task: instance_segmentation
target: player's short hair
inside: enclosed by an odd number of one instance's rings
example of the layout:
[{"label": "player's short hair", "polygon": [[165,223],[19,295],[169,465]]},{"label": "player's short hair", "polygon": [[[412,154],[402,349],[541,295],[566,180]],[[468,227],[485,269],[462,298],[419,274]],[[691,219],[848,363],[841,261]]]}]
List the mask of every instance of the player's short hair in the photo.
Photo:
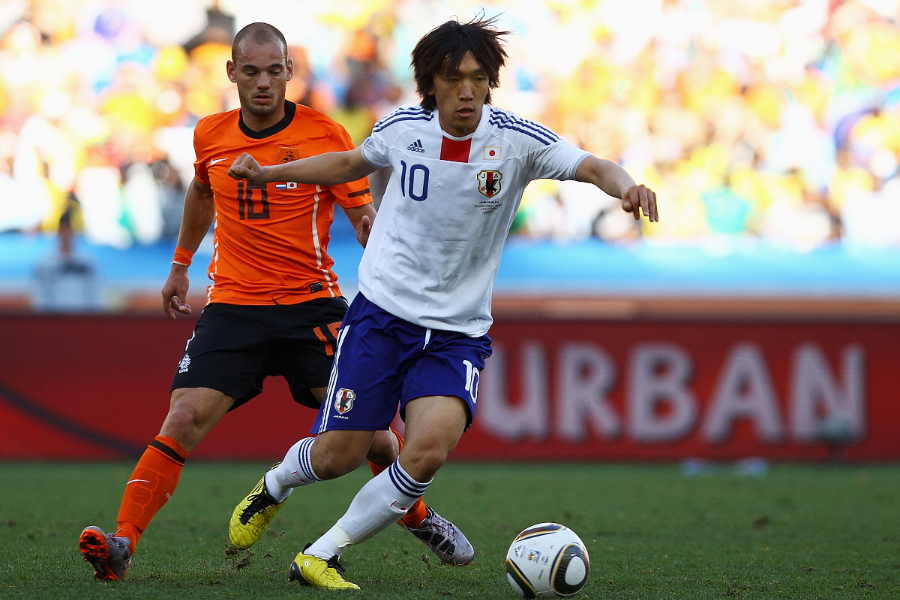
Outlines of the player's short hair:
[{"label": "player's short hair", "polygon": [[[435,110],[436,100],[433,93],[428,92],[432,89],[435,73],[451,73],[457,70],[466,52],[470,51],[487,74],[490,89],[499,86],[499,72],[507,56],[502,44],[502,37],[510,32],[494,30],[495,17],[485,19],[476,19],[463,24],[456,20],[448,21],[432,30],[419,41],[412,52],[412,64],[418,92],[422,98],[421,106],[427,110]],[[490,91],[485,102],[490,103]]]},{"label": "player's short hair", "polygon": [[247,25],[238,31],[233,40],[231,52],[232,54],[232,61],[237,62],[237,58],[240,51],[240,44],[247,38],[258,44],[274,42],[281,44],[286,58],[288,55],[288,49],[285,37],[279,29],[265,22],[255,22]]}]

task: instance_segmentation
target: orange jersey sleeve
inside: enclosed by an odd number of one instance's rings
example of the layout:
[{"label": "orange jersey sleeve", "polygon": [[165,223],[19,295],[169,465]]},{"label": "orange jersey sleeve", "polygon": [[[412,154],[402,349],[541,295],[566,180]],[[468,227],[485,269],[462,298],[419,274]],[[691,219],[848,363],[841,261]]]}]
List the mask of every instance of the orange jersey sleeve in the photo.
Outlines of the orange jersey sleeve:
[{"label": "orange jersey sleeve", "polygon": [[212,187],[216,214],[214,252],[209,268],[208,301],[247,305],[293,304],[318,298],[342,295],[327,252],[335,202],[345,207],[359,206],[372,201],[366,178],[335,186],[320,186],[284,181],[259,186],[229,177],[227,172],[232,161],[246,151],[263,165],[277,164],[328,152],[353,149],[349,137],[342,127],[324,115],[301,105],[286,102],[286,116],[280,123],[260,132],[250,130],[241,122],[239,109],[201,119],[195,130],[195,176]]},{"label": "orange jersey sleeve", "polygon": [[195,154],[197,159],[194,163],[194,175],[197,180],[205,184],[209,184],[208,172],[205,164],[201,133],[201,126],[204,122],[201,120],[195,128],[194,131],[193,142]]}]

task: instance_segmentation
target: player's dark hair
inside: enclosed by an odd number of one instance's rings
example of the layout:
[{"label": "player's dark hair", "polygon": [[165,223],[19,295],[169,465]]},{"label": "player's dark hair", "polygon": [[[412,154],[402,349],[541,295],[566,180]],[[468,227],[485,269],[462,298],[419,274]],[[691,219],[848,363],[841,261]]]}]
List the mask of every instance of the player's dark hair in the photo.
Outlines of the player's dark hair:
[{"label": "player's dark hair", "polygon": [[[496,88],[499,84],[499,72],[507,56],[502,44],[502,37],[508,34],[508,31],[499,31],[493,28],[496,18],[478,19],[462,24],[455,20],[448,21],[432,30],[419,41],[412,52],[412,64],[418,92],[422,98],[421,106],[427,110],[434,110],[437,100],[432,92],[434,76],[439,73],[448,74],[457,71],[466,52],[470,51],[488,76],[489,88]],[[489,91],[485,103],[491,103]]]},{"label": "player's dark hair", "polygon": [[237,32],[233,40],[231,54],[232,52],[232,61],[237,62],[237,57],[240,50],[240,44],[247,38],[258,44],[273,42],[281,43],[286,58],[288,56],[288,52],[286,40],[281,31],[275,27],[267,23],[261,22],[255,22],[247,25]]}]

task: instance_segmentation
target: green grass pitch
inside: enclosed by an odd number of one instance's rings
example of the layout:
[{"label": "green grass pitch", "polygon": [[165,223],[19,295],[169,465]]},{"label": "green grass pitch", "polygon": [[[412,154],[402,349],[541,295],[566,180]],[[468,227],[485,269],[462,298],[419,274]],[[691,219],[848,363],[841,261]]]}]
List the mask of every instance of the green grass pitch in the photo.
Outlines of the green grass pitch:
[{"label": "green grass pitch", "polygon": [[[461,568],[440,566],[422,544],[397,526],[344,553],[349,578],[363,588],[355,597],[381,599],[515,598],[504,576],[503,562],[509,542],[519,530],[540,521],[560,521],[575,530],[587,544],[591,558],[591,577],[578,599],[785,599],[900,598],[900,466],[774,466],[765,477],[745,478],[726,470],[697,477],[684,477],[676,465],[538,464],[451,464],[444,468],[426,497],[440,512],[463,527],[477,549],[475,564]],[[226,599],[332,598],[336,595],[287,582],[288,566],[294,554],[335,521],[369,473],[364,468],[342,479],[297,490],[275,520],[271,530],[250,553],[226,555],[225,525],[232,508],[266,468],[261,463],[187,463],[178,491],[147,530],[125,582],[108,584],[93,581],[90,568],[77,553],[77,535],[88,524],[112,527],[122,487],[132,464],[0,463],[0,598]]]}]

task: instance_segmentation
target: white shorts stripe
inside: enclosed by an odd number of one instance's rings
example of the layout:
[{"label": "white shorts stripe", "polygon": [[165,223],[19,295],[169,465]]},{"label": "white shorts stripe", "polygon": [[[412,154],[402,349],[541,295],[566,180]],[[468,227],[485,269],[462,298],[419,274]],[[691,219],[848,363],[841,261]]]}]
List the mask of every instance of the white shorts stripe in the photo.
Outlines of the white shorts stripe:
[{"label": "white shorts stripe", "polygon": [[325,432],[328,419],[332,406],[335,390],[336,381],[337,379],[342,345],[345,338],[350,329],[349,324],[340,329],[337,341],[333,364],[326,393],[322,407],[323,411],[320,425],[318,433]]}]

